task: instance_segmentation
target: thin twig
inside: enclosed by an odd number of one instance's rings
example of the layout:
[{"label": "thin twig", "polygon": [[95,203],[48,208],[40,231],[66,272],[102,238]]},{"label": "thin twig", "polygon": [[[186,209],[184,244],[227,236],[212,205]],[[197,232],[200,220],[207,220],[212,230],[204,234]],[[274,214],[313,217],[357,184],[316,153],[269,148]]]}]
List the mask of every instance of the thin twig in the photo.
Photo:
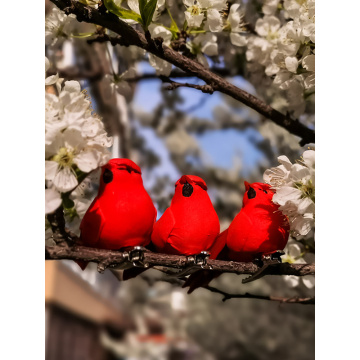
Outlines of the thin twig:
[{"label": "thin twig", "polygon": [[[281,303],[288,303],[295,304],[293,303],[304,304],[315,304],[315,297],[300,297],[296,296],[292,297],[284,297],[272,296],[260,295],[252,294],[247,292],[243,294],[237,294],[229,293],[214,287],[210,286],[201,287],[215,293],[221,294],[223,296],[222,301],[224,302],[230,299],[235,299],[233,298],[242,299],[246,298],[249,299],[257,299],[262,300],[277,301]],[[139,275],[143,280],[147,282],[150,287],[154,285],[157,282],[161,281],[169,283],[175,286],[182,286],[185,280],[172,277],[160,277],[156,278],[147,276],[146,274]]]},{"label": "thin twig", "polygon": [[222,301],[224,302],[230,299],[235,298],[247,298],[265,300],[273,301],[277,301],[281,303],[288,303],[309,304],[315,304],[315,297],[303,297],[305,298],[297,297],[279,297],[275,296],[257,295],[248,293],[240,294],[236,294],[228,293],[219,289],[210,286],[206,286],[202,288],[204,288],[212,292],[221,294],[223,297]]},{"label": "thin twig", "polygon": [[168,77],[163,76],[159,76],[160,79],[165,83],[169,83],[171,84],[164,89],[168,90],[172,90],[176,89],[180,87],[186,87],[196,89],[202,91],[203,93],[207,93],[211,94],[214,92],[214,88],[211,86],[206,84],[204,85],[199,85],[187,83],[182,83],[176,82],[172,80]]}]

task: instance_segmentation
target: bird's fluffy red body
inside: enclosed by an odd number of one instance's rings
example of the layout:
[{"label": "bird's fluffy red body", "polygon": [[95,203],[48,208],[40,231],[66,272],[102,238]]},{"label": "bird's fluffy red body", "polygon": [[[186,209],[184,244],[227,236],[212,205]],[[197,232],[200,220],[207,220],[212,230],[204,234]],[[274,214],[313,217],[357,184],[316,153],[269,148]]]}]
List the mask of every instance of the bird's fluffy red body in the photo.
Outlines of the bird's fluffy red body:
[{"label": "bird's fluffy red body", "polygon": [[[229,260],[241,262],[249,262],[262,255],[266,254],[270,254],[283,249],[287,244],[289,233],[289,223],[287,218],[277,209],[280,207],[272,202],[272,198],[274,194],[269,185],[261,183],[256,183],[250,184],[245,181],[246,192],[243,198],[243,204],[242,208],[230,225],[228,229],[219,234],[210,250],[211,255],[210,258],[214,259]],[[222,274],[218,272],[212,272],[200,271],[191,275],[183,287],[190,286],[189,293],[193,291],[198,287],[207,285],[214,278]]]},{"label": "bird's fluffy red body", "polygon": [[219,235],[219,241],[226,242],[227,252],[227,256],[230,260],[239,261],[252,261],[257,255],[273,253],[278,250],[282,250],[287,244],[289,233],[289,223],[287,218],[278,210],[279,206],[271,201],[274,194],[269,185],[261,183],[256,183],[250,184],[245,181],[246,191],[244,195],[242,208],[230,225],[226,232],[222,234],[223,240]]},{"label": "bird's fluffy red body", "polygon": [[209,250],[218,234],[220,229],[219,220],[208,195],[206,183],[200,177],[192,175],[184,175],[175,183],[175,192],[170,206],[154,226],[151,240],[158,252],[173,254],[192,255]]},{"label": "bird's fluffy red body", "polygon": [[92,247],[106,249],[119,249],[127,247],[140,246],[145,246],[149,244],[154,223],[156,220],[156,210],[149,195],[144,188],[140,168],[132,161],[128,159],[112,159],[106,164],[102,168],[99,191],[97,195],[87,211],[80,225],[81,235],[80,240],[81,244]]}]

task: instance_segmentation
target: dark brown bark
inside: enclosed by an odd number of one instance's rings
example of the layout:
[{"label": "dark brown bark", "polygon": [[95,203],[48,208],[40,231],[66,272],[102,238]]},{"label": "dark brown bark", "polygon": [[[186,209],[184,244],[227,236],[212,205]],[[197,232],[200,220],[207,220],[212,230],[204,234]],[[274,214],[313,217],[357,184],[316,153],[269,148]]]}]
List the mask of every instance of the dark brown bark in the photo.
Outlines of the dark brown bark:
[{"label": "dark brown bark", "polygon": [[[115,266],[128,260],[128,252],[124,252],[109,250],[98,249],[81,246],[64,247],[56,246],[50,247],[46,245],[45,252],[45,256],[46,260],[58,260],[62,259],[81,260],[98,263],[101,270],[103,270],[107,267],[111,266]],[[193,257],[180,256],[157,253],[145,250],[142,262],[144,267],[163,266],[178,269],[185,269],[193,266],[201,269],[199,265],[194,265]],[[232,273],[253,275],[261,268],[257,264],[250,262],[239,262],[215,260],[210,260],[207,260],[207,269],[218,271]],[[293,275],[298,276],[315,275],[315,264],[293,264],[284,263],[270,266],[265,271],[265,275]]]}]

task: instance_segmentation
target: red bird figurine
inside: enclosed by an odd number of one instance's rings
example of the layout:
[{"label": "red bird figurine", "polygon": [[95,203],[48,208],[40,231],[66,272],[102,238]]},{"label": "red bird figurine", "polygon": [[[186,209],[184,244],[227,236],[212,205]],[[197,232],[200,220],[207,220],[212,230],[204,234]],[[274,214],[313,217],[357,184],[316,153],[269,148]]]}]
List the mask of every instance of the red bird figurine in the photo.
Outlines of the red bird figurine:
[{"label": "red bird figurine", "polygon": [[[81,233],[80,240],[80,244],[87,246],[96,248],[118,250],[126,247],[145,246],[150,243],[152,229],[155,222],[157,212],[150,197],[143,186],[140,168],[130,159],[116,159],[111,159],[107,164],[102,167],[102,171],[98,193],[83,218],[80,227]],[[83,270],[87,264],[87,262],[77,262]]]},{"label": "red bird figurine", "polygon": [[283,249],[286,245],[288,240],[290,227],[287,217],[283,215],[281,211],[278,210],[279,206],[271,201],[274,194],[269,185],[261,183],[256,183],[250,184],[245,181],[246,192],[243,198],[243,205],[241,210],[231,223],[227,231],[222,237],[226,237],[226,245],[228,249],[227,257],[231,260],[238,261],[253,261],[256,257],[269,255]]},{"label": "red bird figurine", "polygon": [[[261,259],[283,249],[286,245],[288,240],[290,226],[287,218],[278,210],[279,206],[272,202],[273,192],[269,185],[261,183],[256,183],[250,184],[245,181],[246,192],[243,198],[243,205],[241,210],[231,223],[229,227],[219,235],[210,251],[212,259],[230,260],[241,262],[250,262],[257,258]],[[217,272],[198,272],[191,275],[183,287],[190,286],[189,293],[196,289],[197,287],[207,285],[212,279],[221,274]]]},{"label": "red bird figurine", "polygon": [[207,186],[204,180],[197,176],[191,175],[184,175],[175,183],[175,192],[170,206],[164,213],[160,219],[155,223],[151,239],[157,251],[162,253],[182,255],[193,255],[198,254],[203,251],[208,251],[212,246],[217,235],[219,234],[220,226],[218,217],[207,193]]}]

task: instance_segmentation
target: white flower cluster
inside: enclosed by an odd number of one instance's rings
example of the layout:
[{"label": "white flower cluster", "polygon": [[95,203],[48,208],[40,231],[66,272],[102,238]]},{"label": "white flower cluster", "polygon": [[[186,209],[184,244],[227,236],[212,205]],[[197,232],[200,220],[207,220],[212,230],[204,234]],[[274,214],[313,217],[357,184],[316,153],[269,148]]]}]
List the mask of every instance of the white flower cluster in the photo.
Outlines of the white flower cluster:
[{"label": "white flower cluster", "polygon": [[[249,74],[258,75],[263,79],[264,74],[269,77],[269,82],[274,84],[274,91],[278,93],[285,92],[286,102],[280,105],[280,111],[287,110],[296,118],[305,113],[307,101],[312,99],[315,91],[315,0],[286,0],[282,2],[278,0],[265,0],[262,10],[264,16],[257,20],[254,29],[253,34],[249,34],[249,28],[243,21],[243,14],[238,3],[233,4],[228,8],[227,0],[182,0],[185,8],[184,15],[184,24],[178,27],[172,18],[172,24],[170,28],[159,24],[160,15],[165,5],[165,0],[158,0],[152,21],[148,28],[152,37],[162,37],[164,45],[171,46],[171,42],[179,36],[181,27],[186,33],[186,46],[202,65],[208,67],[207,57],[213,57],[218,55],[218,40],[224,33],[228,33],[230,41],[234,46],[243,48],[246,55]],[[67,16],[55,7],[46,20],[46,44],[53,44],[60,38],[92,36],[94,32],[79,29],[79,24],[73,15]],[[149,53],[149,63],[155,68],[157,75],[169,76],[173,65]],[[127,0],[127,4],[133,14],[140,14],[139,0]],[[131,24],[136,24],[137,20],[125,17],[121,19]],[[96,5],[97,1],[82,0],[83,3]],[[116,0],[113,2],[122,9],[122,1]],[[268,83],[263,85],[270,91]]]},{"label": "white flower cluster", "polygon": [[[196,56],[198,61],[208,68],[208,63],[204,55],[210,56],[214,56],[218,55],[218,48],[217,37],[214,33],[225,31],[230,32],[230,40],[233,45],[242,46],[246,46],[246,37],[240,34],[244,30],[243,16],[239,10],[240,4],[232,4],[226,19],[224,13],[227,7],[227,0],[182,0],[186,8],[185,13],[185,17],[187,32],[192,36],[191,40],[186,42],[186,47]],[[172,32],[160,25],[150,24],[149,29],[152,37],[162,37],[165,45],[169,46],[173,37]],[[149,53],[149,62],[155,68],[158,75],[162,75],[169,76],[172,66],[167,62]]]},{"label": "white flower cluster", "polygon": [[302,1],[290,0],[285,0],[283,4],[283,14],[287,20],[283,25],[278,16],[274,15],[278,9],[279,0],[271,0],[266,2],[263,7],[264,17],[257,20],[255,30],[258,36],[254,35],[249,37],[246,55],[248,61],[259,65],[263,67],[267,76],[274,76],[274,84],[280,89],[286,91],[288,105],[287,109],[297,117],[304,113],[306,104],[305,102],[306,98],[315,92],[315,0],[306,0]]},{"label": "white flower cluster", "polygon": [[[72,38],[83,38],[91,36],[96,32],[96,27],[95,25],[83,22],[78,22],[74,14],[67,15],[62,11],[55,6],[51,11],[46,17],[45,22],[45,44],[51,47],[55,46],[60,47],[65,40]],[[86,5],[97,7],[96,2],[89,0],[83,0],[82,2]]]},{"label": "white flower cluster", "polygon": [[67,16],[64,12],[60,10],[55,6],[45,20],[45,44],[48,45],[53,46],[61,39],[63,40],[68,38],[70,36],[74,23],[76,23],[76,16],[71,14],[72,15]]},{"label": "white flower cluster", "polygon": [[[112,145],[112,138],[108,137],[101,120],[93,112],[90,100],[77,81],[66,81],[63,86],[57,74],[46,78],[45,83],[47,85],[45,93],[45,174],[46,186],[46,214],[54,211],[62,202],[60,193],[66,193],[73,190],[78,184],[79,177],[83,179],[85,175],[103,165],[108,161],[110,154],[107,149]],[[46,71],[49,67],[49,60],[45,58]]]},{"label": "white flower cluster", "polygon": [[[307,264],[312,263],[316,260],[314,254],[304,251],[304,247],[301,243],[290,240],[287,245],[285,249],[285,255],[282,256],[282,262],[293,264],[293,263],[302,264]],[[288,275],[283,277],[288,286],[292,287],[296,287],[300,285],[300,283],[304,284],[307,288],[312,289],[315,285],[315,276],[309,275],[304,277],[300,277],[291,275]]]},{"label": "white flower cluster", "polygon": [[278,208],[289,218],[291,234],[298,240],[309,238],[313,236],[315,225],[315,150],[306,150],[302,156],[298,163],[292,164],[286,156],[281,156],[277,158],[281,165],[277,167],[266,170],[263,177],[265,182],[271,185],[276,191],[273,197],[273,202],[281,206]]}]

